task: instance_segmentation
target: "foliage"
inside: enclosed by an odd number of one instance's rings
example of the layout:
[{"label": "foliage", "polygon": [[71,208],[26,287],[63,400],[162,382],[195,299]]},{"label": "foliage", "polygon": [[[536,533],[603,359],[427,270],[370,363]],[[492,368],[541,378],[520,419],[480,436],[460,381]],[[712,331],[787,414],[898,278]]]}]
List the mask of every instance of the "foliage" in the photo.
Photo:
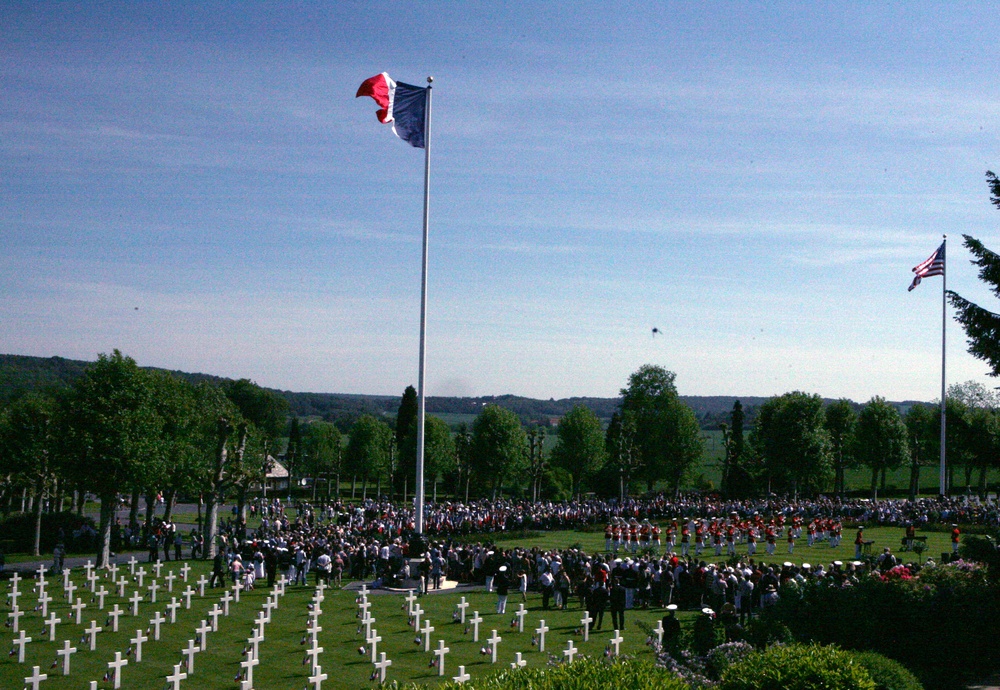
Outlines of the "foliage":
[{"label": "foliage", "polygon": [[853,438],[857,419],[857,414],[851,401],[843,398],[826,406],[825,415],[825,426],[829,435],[835,476],[834,485],[834,492],[840,496],[845,492],[845,483],[844,470],[852,465]]},{"label": "foliage", "polygon": [[[516,670],[509,669],[460,685],[452,681],[439,686],[443,690],[454,690],[459,687],[469,690],[589,690],[602,687],[645,688],[664,690],[687,690],[687,685],[667,671],[656,667],[650,662],[625,659],[612,662],[590,658],[581,658],[570,664],[561,664],[544,668],[523,668]],[[403,687],[415,689],[422,686],[411,684]]]},{"label": "foliage", "polygon": [[605,447],[604,434],[600,421],[590,409],[582,406],[576,406],[559,422],[557,443],[552,453],[552,460],[559,467],[569,472],[572,478],[572,492],[578,495],[583,480],[603,466],[607,455]]},{"label": "foliage", "polygon": [[305,453],[303,471],[315,478],[326,473],[337,475],[341,472],[341,463],[343,455],[343,446],[341,433],[334,424],[319,421],[306,424],[303,434],[303,447]]},{"label": "foliage", "polygon": [[830,445],[822,399],[817,395],[811,395],[801,392],[793,392],[772,398],[762,405],[755,420],[750,440],[761,459],[761,479],[769,484],[771,492],[820,491],[829,480],[831,471]]},{"label": "foliage", "polygon": [[796,639],[789,627],[776,617],[768,616],[755,618],[749,621],[744,632],[744,639],[755,648],[764,649],[774,644],[790,644]]},{"label": "foliage", "polygon": [[241,379],[236,381],[227,381],[221,386],[226,395],[236,406],[245,420],[252,423],[272,444],[284,428],[289,406],[287,400],[278,393],[265,389],[248,379]]},{"label": "foliage", "polygon": [[963,536],[959,551],[962,559],[982,563],[987,566],[992,577],[1000,579],[1000,553],[995,539],[989,536],[968,534]]},{"label": "foliage", "polygon": [[874,652],[858,652],[853,655],[854,660],[864,668],[875,683],[876,690],[923,690],[923,686],[915,675],[900,663],[881,654]]},{"label": "foliage", "polygon": [[712,649],[725,642],[725,631],[722,625],[709,616],[701,615],[694,621],[692,642],[694,651],[700,655],[705,655]]},{"label": "foliage", "polygon": [[487,405],[482,410],[472,426],[472,460],[475,473],[489,486],[494,496],[500,488],[505,479],[524,469],[527,456],[527,436],[517,416],[508,410],[494,405]]},{"label": "foliage", "polygon": [[908,436],[907,429],[895,407],[887,403],[884,398],[875,396],[865,405],[858,417],[854,436],[853,455],[861,463],[872,469],[871,495],[873,499],[876,493],[878,472],[885,469],[895,469],[904,463],[908,456]]},{"label": "foliage", "polygon": [[628,386],[622,390],[622,412],[632,414],[635,422],[635,446],[638,450],[639,472],[650,490],[657,481],[665,480],[674,492],[678,491],[685,474],[702,455],[702,442],[699,425],[693,411],[680,400],[675,384],[676,374],[654,365],[644,365],[630,376]]},{"label": "foliage", "polygon": [[719,686],[721,690],[825,690],[831,688],[842,688],[856,690],[875,690],[875,685],[865,668],[848,653],[833,647],[792,645],[788,646],[772,646],[766,650],[753,653],[744,660],[729,667],[723,675]]},{"label": "foliage", "polygon": [[737,641],[720,644],[708,652],[705,659],[707,669],[711,677],[717,679],[732,665],[743,660],[753,653],[754,647],[745,641]]},{"label": "foliage", "polygon": [[366,477],[378,476],[388,468],[390,446],[393,438],[392,430],[385,422],[370,415],[362,415],[352,427],[346,453],[346,464],[348,471]]},{"label": "foliage", "polygon": [[[61,529],[66,539],[65,546],[73,552],[92,547],[92,543],[73,542],[72,533],[85,525],[96,531],[96,526],[92,518],[80,516],[69,510],[59,513],[42,513],[41,520],[40,546],[42,552],[51,552],[58,542]],[[5,550],[12,552],[31,552],[34,539],[35,517],[25,513],[12,513],[0,521],[0,534],[4,542],[9,540],[13,543],[4,546]]]},{"label": "foliage", "polygon": [[[424,471],[425,481],[433,481],[435,477],[449,473],[456,468],[456,451],[455,440],[447,423],[434,415],[425,415],[424,449]],[[411,421],[409,433],[403,435],[403,444],[400,448],[400,466],[410,479],[410,487],[415,480],[415,469],[417,436],[416,432],[417,418]]]}]

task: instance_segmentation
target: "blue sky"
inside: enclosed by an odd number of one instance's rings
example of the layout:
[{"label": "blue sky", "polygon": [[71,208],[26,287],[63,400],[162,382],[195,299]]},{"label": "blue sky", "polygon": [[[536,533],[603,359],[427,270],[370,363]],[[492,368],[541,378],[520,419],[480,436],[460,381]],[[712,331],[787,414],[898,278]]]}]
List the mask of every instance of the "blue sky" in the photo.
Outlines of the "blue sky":
[{"label": "blue sky", "polygon": [[[0,352],[89,359],[118,347],[142,364],[254,379],[263,385],[295,390],[395,394],[416,381],[423,156],[376,122],[374,101],[353,98],[360,81],[381,71],[414,84],[434,74],[428,395],[613,396],[644,362],[674,370],[682,394],[770,395],[798,389],[833,397],[931,400],[939,395],[941,284],[933,277],[909,294],[910,270],[949,236],[948,287],[996,309],[959,242],[965,232],[996,248],[1000,214],[990,206],[983,172],[1000,169],[1000,98],[995,41],[1000,25],[995,7],[968,3],[443,3],[6,3],[0,6],[0,247]],[[960,327],[949,323],[949,381],[986,380],[986,365],[968,356]]]}]

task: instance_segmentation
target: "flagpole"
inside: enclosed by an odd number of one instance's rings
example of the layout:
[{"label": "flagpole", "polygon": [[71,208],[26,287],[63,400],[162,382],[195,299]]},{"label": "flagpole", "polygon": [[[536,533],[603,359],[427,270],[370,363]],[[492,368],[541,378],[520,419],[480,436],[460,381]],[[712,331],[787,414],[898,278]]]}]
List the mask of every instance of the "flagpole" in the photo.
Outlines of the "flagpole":
[{"label": "flagpole", "polygon": [[946,280],[947,275],[946,264],[946,247],[947,235],[944,235],[944,240],[942,246],[942,252],[945,265],[942,270],[942,353],[940,410],[941,414],[940,437],[940,459],[939,476],[940,494],[943,496],[947,495],[946,476],[946,349]]},{"label": "flagpole", "polygon": [[[419,357],[417,433],[416,466],[415,531],[419,534],[424,534],[424,460],[425,438],[425,357],[428,261],[430,164],[431,136],[431,102],[433,76],[427,76],[427,89],[424,137],[425,159],[423,219],[423,234]],[[421,554],[410,554],[417,558]]]}]

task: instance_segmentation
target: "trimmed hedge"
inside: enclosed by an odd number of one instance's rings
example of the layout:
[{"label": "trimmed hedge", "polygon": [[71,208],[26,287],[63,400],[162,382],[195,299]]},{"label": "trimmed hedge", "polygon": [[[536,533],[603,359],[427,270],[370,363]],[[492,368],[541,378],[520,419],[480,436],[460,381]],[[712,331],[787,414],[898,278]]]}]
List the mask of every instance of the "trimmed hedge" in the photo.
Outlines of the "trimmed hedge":
[{"label": "trimmed hedge", "polygon": [[900,663],[875,652],[858,652],[854,654],[855,660],[863,666],[868,672],[876,686],[876,690],[923,690],[923,686],[915,675]]},{"label": "trimmed hedge", "polygon": [[841,690],[876,690],[877,686],[863,665],[851,654],[833,647],[792,645],[788,646],[774,646],[762,651],[755,652],[742,661],[732,665],[723,673],[719,686],[719,690],[828,690],[834,688]]}]

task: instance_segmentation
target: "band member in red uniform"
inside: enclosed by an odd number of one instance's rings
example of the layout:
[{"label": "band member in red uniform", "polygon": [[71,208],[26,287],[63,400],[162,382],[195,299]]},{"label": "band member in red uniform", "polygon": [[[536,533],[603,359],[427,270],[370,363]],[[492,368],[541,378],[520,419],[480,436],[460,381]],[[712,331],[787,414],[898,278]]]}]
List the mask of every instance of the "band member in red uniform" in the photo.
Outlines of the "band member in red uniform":
[{"label": "band member in red uniform", "polygon": [[854,543],[855,543],[855,560],[860,560],[862,555],[862,549],[864,541],[864,537],[863,533],[864,527],[859,525]]}]

